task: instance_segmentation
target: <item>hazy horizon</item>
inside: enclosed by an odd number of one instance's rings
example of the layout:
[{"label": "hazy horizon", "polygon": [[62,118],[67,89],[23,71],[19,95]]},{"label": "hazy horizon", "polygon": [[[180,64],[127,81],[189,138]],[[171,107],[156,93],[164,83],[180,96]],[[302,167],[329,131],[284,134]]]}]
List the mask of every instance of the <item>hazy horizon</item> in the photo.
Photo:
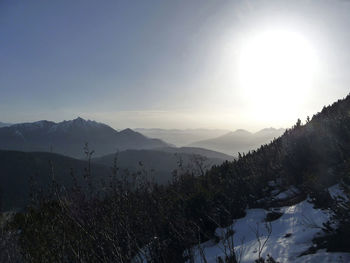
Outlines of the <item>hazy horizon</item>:
[{"label": "hazy horizon", "polygon": [[321,110],[323,106],[346,96],[349,91],[347,84],[350,80],[348,73],[350,66],[350,4],[344,1],[208,1],[138,1],[134,2],[112,1],[98,2],[94,0],[49,2],[40,0],[32,1],[5,1],[0,2],[0,32],[3,38],[0,48],[0,121],[14,123],[35,121],[44,119],[58,121],[73,119],[79,116],[105,123],[117,129],[134,128],[191,129],[197,128],[257,131],[265,127],[287,128],[293,125],[299,117],[304,120]]},{"label": "hazy horizon", "polygon": [[[255,133],[265,129],[275,129],[277,130],[284,129],[284,130],[289,127],[274,127],[272,126],[268,127],[264,127],[256,129],[246,129],[243,127],[234,127],[230,129],[230,128],[224,129],[226,128],[208,128],[204,127],[188,128],[176,128],[178,127],[171,128],[167,128],[151,127],[147,128],[143,127],[121,127],[116,126],[94,119],[83,118],[86,122],[87,121],[97,121],[95,122],[106,124],[111,127],[119,131],[130,128],[136,131],[141,130],[154,130],[175,131],[201,131],[199,130],[208,131],[229,132],[234,132],[239,130],[243,130],[247,131],[251,133]],[[82,118],[83,117],[79,116],[77,116],[72,119],[54,120],[46,119],[36,120],[32,120],[16,122],[5,122],[0,120],[0,123],[12,125],[16,124],[25,123],[31,123],[43,121],[52,121],[56,123],[58,123],[66,121],[71,121],[78,118]]]}]

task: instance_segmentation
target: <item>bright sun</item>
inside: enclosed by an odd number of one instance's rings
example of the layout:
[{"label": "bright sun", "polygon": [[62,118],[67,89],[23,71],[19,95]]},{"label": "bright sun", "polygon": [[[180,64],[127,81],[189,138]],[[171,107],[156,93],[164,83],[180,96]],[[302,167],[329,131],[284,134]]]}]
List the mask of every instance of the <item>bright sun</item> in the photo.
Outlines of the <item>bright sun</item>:
[{"label": "bright sun", "polygon": [[259,33],[249,39],[243,44],[239,53],[238,66],[238,73],[239,85],[243,95],[250,102],[263,114],[286,114],[293,110],[291,107],[297,107],[301,102],[307,98],[308,92],[312,86],[317,66],[317,56],[312,46],[302,35],[292,31],[278,30],[270,30]]}]

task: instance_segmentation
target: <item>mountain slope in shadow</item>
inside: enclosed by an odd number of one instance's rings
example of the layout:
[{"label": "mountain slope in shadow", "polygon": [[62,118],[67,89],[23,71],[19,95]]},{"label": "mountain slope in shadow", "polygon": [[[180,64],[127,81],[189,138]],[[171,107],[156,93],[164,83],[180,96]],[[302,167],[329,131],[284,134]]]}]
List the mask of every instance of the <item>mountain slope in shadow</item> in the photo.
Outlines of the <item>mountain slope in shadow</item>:
[{"label": "mountain slope in shadow", "polygon": [[205,171],[215,165],[219,165],[228,160],[233,160],[233,157],[220,153],[204,149],[196,148],[178,148],[168,147],[166,148],[161,148],[149,150],[128,150],[120,152],[116,154],[112,154],[97,158],[92,159],[93,162],[102,165],[112,167],[115,161],[119,170],[122,172],[127,169],[130,172],[135,172],[143,170],[150,178],[154,179],[156,183],[164,184],[168,182],[172,179],[172,172],[175,170],[182,170],[180,169],[196,171],[201,164]]},{"label": "mountain slope in shadow", "polygon": [[[46,190],[52,181],[52,171],[55,178],[58,183],[68,187],[73,183],[72,173],[80,183],[82,181],[85,170],[88,166],[87,162],[52,153],[38,152],[30,152],[6,151],[0,150],[0,189],[2,206],[1,209],[5,210],[18,208],[22,208],[29,202],[29,198],[31,183],[31,179],[38,186]],[[97,182],[101,179],[108,178],[111,174],[110,169],[98,164],[94,164],[91,168],[91,175],[93,180]]]},{"label": "mountain slope in shadow", "polygon": [[[88,165],[87,161],[72,158],[57,154],[44,152],[24,152],[0,150],[0,190],[2,205],[2,209],[7,210],[9,209],[22,208],[29,202],[29,197],[31,182],[32,179],[35,184],[47,190],[52,180],[52,172],[58,183],[69,188],[73,182],[72,173],[79,183],[85,184],[83,178]],[[181,159],[183,169],[196,169],[194,161],[199,160],[206,169],[219,164],[226,160],[232,160],[232,157],[219,153],[203,149],[181,149],[168,147],[155,150],[127,150],[118,153],[118,161],[117,163],[119,171],[124,174],[135,173],[143,171],[151,176],[158,183],[164,184],[172,179],[172,173],[175,169],[179,169],[179,163]],[[101,186],[101,180],[108,181],[112,173],[111,168],[114,164],[115,153],[101,157],[92,159],[91,171],[91,175],[97,189]]]},{"label": "mountain slope in shadow", "polygon": [[0,128],[5,127],[11,126],[13,124],[0,122]]}]

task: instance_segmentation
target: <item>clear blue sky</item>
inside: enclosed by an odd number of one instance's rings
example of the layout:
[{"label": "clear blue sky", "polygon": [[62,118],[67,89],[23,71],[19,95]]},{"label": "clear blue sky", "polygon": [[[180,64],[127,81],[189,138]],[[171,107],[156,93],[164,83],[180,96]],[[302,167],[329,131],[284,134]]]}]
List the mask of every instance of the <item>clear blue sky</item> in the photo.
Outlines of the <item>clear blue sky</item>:
[{"label": "clear blue sky", "polygon": [[[300,116],[312,115],[324,105],[349,93],[350,45],[350,5],[344,1],[234,1],[188,0],[178,1],[152,0],[127,1],[67,0],[53,1],[1,0],[0,5],[0,121],[7,122],[33,121],[43,119],[58,121],[79,116],[108,123],[116,128],[136,127],[189,128],[201,127],[234,129],[239,128],[256,129],[269,126],[287,126]],[[236,46],[240,39],[262,23],[273,25],[276,17],[281,21],[299,30],[310,39],[317,50],[324,69],[317,80],[317,88],[312,88],[303,108],[293,110],[288,118],[258,118],[252,110],[248,115],[245,101],[241,99],[234,83]]]}]

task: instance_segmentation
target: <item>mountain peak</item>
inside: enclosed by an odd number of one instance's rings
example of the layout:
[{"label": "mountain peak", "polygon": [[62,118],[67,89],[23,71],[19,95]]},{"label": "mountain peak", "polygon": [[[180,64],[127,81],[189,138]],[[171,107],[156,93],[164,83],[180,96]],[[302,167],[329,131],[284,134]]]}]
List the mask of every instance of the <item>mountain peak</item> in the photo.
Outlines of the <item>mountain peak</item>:
[{"label": "mountain peak", "polygon": [[276,137],[280,136],[281,135],[282,135],[285,130],[285,129],[282,128],[278,129],[271,127],[269,128],[265,128],[255,133],[255,135],[260,136],[272,135],[272,134]]},{"label": "mountain peak", "polygon": [[57,125],[70,126],[87,127],[96,127],[107,126],[107,125],[91,120],[87,120],[80,117],[78,117],[72,120],[65,121],[58,123],[57,124]]},{"label": "mountain peak", "polygon": [[78,116],[77,118],[72,120],[74,122],[86,122],[86,120]]},{"label": "mountain peak", "polygon": [[267,128],[262,129],[259,131],[273,131],[277,130],[277,129],[273,127],[269,127]]},{"label": "mountain peak", "polygon": [[138,133],[133,130],[129,128],[127,128],[125,129],[120,131],[120,133],[125,134],[133,134]]},{"label": "mountain peak", "polygon": [[232,132],[230,132],[222,136],[228,136],[226,135],[233,136],[231,135],[238,136],[247,136],[251,135],[251,132],[248,131],[243,129],[238,129]]},{"label": "mountain peak", "polygon": [[237,133],[251,133],[249,131],[242,129],[237,129],[237,130],[233,132]]}]

